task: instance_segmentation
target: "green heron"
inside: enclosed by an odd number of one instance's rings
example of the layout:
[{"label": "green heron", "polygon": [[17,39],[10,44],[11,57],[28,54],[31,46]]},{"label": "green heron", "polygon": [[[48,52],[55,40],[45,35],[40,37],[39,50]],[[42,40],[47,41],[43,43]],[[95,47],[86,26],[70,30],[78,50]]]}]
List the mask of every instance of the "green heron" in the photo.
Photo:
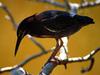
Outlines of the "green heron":
[{"label": "green heron", "polygon": [[[45,38],[52,38],[56,39],[57,44],[56,47],[56,48],[51,56],[52,57],[56,56],[55,55],[59,50],[63,44],[62,40],[61,39],[62,37],[66,37],[70,36],[81,29],[81,28],[90,24],[93,24],[94,23],[93,19],[87,16],[85,16],[77,15],[77,14],[72,16],[71,14],[65,11],[55,10],[50,10],[37,14],[35,14],[24,19],[19,25],[17,31],[17,39],[15,51],[15,56],[18,50],[18,48],[22,39],[24,38],[24,36],[28,34],[34,37]],[[58,42],[60,39],[61,44],[59,46],[59,42]]]}]

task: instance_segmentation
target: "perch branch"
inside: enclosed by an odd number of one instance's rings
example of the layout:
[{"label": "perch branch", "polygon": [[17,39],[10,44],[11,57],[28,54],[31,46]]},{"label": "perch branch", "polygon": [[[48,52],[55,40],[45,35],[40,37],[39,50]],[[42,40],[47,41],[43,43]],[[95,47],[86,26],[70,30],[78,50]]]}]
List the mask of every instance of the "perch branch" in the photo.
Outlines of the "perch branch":
[{"label": "perch branch", "polygon": [[82,70],[83,73],[91,70],[93,66],[94,61],[93,56],[94,55],[100,50],[100,48],[98,48],[94,50],[90,52],[90,53],[83,57],[76,57],[70,58],[63,60],[55,59],[57,60],[53,59],[50,61],[45,65],[44,66],[41,72],[40,71],[40,75],[50,75],[50,74],[57,65],[61,65],[71,63],[77,62],[81,62],[89,60],[91,60],[91,63],[89,68],[83,69]]}]

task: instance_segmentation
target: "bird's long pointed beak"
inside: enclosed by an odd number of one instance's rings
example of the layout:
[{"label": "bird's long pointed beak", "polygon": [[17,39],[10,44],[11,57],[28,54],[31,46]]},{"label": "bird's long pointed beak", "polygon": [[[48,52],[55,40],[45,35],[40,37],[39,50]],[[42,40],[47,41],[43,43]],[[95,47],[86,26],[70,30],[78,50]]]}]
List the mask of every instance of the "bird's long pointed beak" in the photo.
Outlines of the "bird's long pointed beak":
[{"label": "bird's long pointed beak", "polygon": [[15,55],[14,53],[15,57],[18,51],[18,49],[22,39],[23,39],[24,35],[25,34],[21,35],[17,38],[17,39],[15,51]]}]

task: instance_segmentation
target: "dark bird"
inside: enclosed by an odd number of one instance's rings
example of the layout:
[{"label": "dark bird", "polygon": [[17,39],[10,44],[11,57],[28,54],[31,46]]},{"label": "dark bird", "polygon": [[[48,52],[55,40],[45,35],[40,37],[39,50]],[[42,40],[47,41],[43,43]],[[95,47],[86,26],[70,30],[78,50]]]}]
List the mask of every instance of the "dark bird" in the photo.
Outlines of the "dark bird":
[{"label": "dark bird", "polygon": [[[81,28],[90,24],[93,24],[94,23],[93,19],[87,16],[85,16],[77,15],[77,14],[72,16],[71,14],[66,12],[67,11],[53,10],[47,10],[49,11],[45,11],[39,14],[35,14],[24,19],[19,25],[17,31],[17,37],[18,37],[15,50],[15,56],[18,50],[18,48],[22,39],[24,38],[24,36],[28,34],[35,37],[46,38],[55,38],[58,44],[58,39],[61,39],[63,37],[67,36],[67,37],[73,34],[81,29]],[[59,48],[54,49],[57,51],[51,55],[54,56],[57,52],[61,46],[59,46]]]}]

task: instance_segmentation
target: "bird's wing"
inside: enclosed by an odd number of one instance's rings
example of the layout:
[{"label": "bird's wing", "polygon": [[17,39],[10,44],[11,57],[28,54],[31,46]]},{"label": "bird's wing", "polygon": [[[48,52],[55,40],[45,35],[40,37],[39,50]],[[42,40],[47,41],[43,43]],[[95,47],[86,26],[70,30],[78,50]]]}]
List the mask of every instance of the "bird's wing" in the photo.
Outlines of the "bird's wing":
[{"label": "bird's wing", "polygon": [[45,11],[37,15],[37,17],[40,21],[44,21],[47,20],[52,19],[60,15],[64,15],[68,17],[70,17],[70,14],[64,11],[54,10],[48,10],[50,11]]},{"label": "bird's wing", "polygon": [[48,30],[52,32],[56,32],[61,31],[65,29],[67,28],[65,27],[70,27],[68,26],[72,25],[72,18],[69,13],[68,13],[64,11],[60,11],[54,10],[56,11],[52,10],[50,11],[46,11],[40,14],[39,16],[41,17],[40,21],[42,22],[44,27]]}]

